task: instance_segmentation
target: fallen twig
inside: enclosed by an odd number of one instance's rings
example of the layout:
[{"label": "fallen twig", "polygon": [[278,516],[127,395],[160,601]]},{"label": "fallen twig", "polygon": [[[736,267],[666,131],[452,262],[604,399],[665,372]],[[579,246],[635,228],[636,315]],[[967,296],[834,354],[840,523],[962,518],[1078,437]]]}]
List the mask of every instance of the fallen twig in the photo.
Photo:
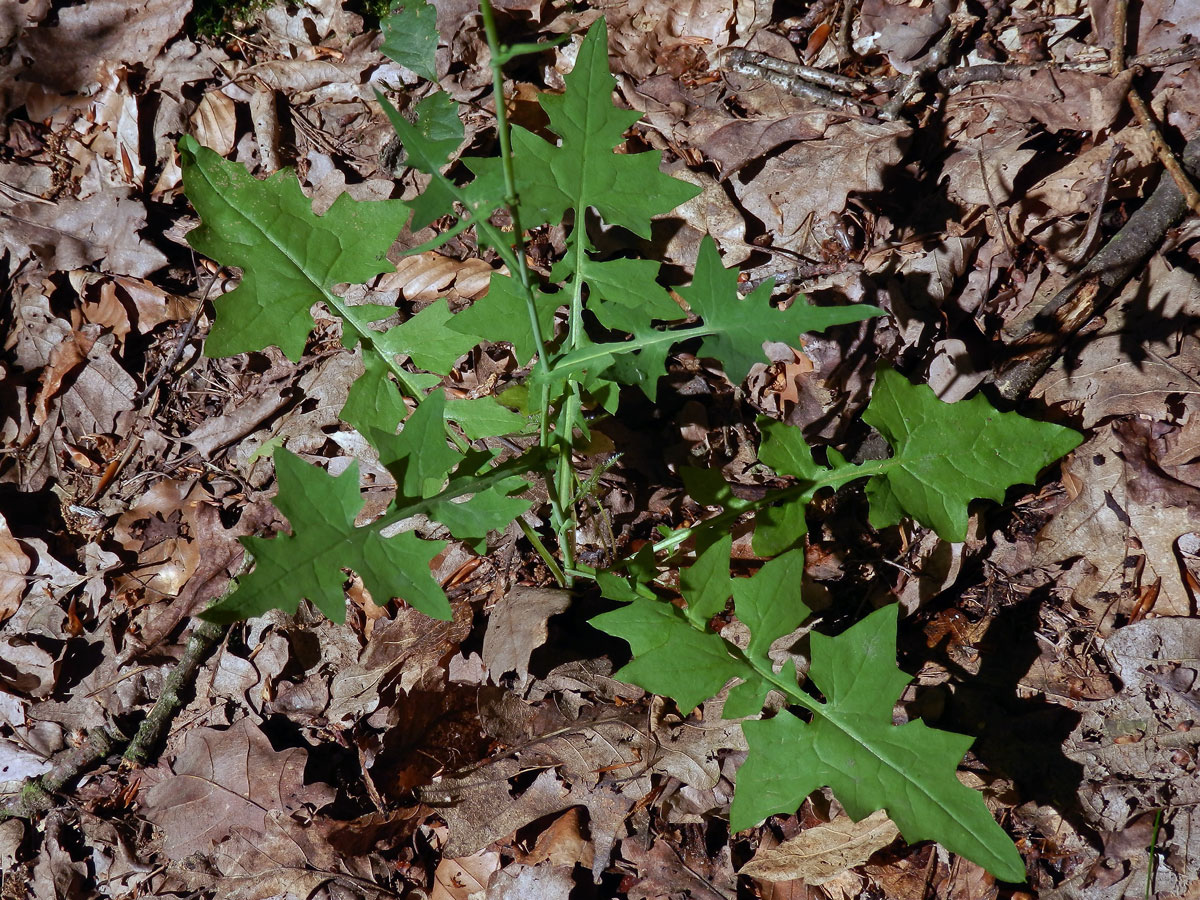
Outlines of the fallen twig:
[{"label": "fallen twig", "polygon": [[951,48],[957,36],[964,32],[973,19],[969,17],[953,17],[945,32],[935,45],[922,59],[920,63],[890,100],[880,109],[880,118],[886,120],[896,120],[910,100],[919,93],[923,81],[929,76],[946,68],[949,61]]},{"label": "fallen twig", "polygon": [[[887,77],[858,76],[853,78],[760,53],[739,48],[732,51],[729,57],[730,68],[740,73],[762,78],[798,96],[803,96],[829,108],[840,109],[850,108],[839,98],[830,99],[829,93],[860,94],[870,91],[889,92],[898,90],[911,81],[911,76]],[[982,82],[1006,82],[1023,80],[1043,70],[1097,72],[1110,69],[1110,61],[1019,64],[1015,63],[989,64],[940,69],[936,75],[937,85],[946,90]],[[1129,59],[1129,66],[1143,70],[1160,69],[1178,63],[1200,59],[1200,44],[1156,50]],[[871,104],[858,99],[864,115],[874,115],[878,112]],[[827,89],[810,93],[805,83]]]},{"label": "fallen twig", "polygon": [[[1177,185],[1189,208],[1200,216],[1200,194],[1166,142],[1147,103],[1136,86],[1131,81],[1128,93],[1128,100],[1143,130],[1147,135],[1157,156]],[[1115,0],[1113,7],[1113,36],[1112,75],[1116,75],[1125,69],[1125,44],[1126,38],[1127,0]]]},{"label": "fallen twig", "polygon": [[873,116],[876,109],[836,91],[864,90],[868,85],[842,76],[738,48],[730,54],[729,63],[733,71],[759,78],[798,96],[830,109],[851,112],[861,116]]},{"label": "fallen twig", "polygon": [[840,60],[846,60],[850,58],[852,49],[850,34],[853,16],[859,4],[859,0],[843,0],[842,8],[836,35],[836,47]]},{"label": "fallen twig", "polygon": [[[1067,341],[1088,322],[1104,311],[1116,290],[1150,255],[1161,242],[1168,229],[1178,223],[1189,207],[1174,179],[1164,178],[1146,202],[1133,214],[1125,225],[1038,314],[1010,346],[1015,355],[995,371],[990,380],[999,396],[1013,402],[1024,398],[1059,355]],[[1194,175],[1200,173],[1200,136],[1200,131],[1191,137],[1183,151],[1183,166]]]},{"label": "fallen twig", "polygon": [[202,621],[192,632],[182,657],[165,680],[161,694],[131,740],[115,728],[93,728],[88,733],[86,743],[61,752],[55,756],[51,769],[41,776],[26,782],[17,798],[0,808],[0,820],[16,817],[29,818],[54,808],[57,804],[56,795],[89,770],[103,762],[126,744],[123,760],[127,764],[141,766],[148,762],[166,727],[181,707],[181,690],[193,681],[200,665],[214,645],[224,636],[227,626]]},{"label": "fallen twig", "polygon": [[192,633],[181,658],[165,680],[160,695],[151,711],[142,722],[123,754],[124,762],[136,766],[144,766],[150,759],[152,750],[158,746],[163,731],[182,705],[181,691],[193,682],[199,667],[215,644],[223,638],[228,626],[202,620]]}]

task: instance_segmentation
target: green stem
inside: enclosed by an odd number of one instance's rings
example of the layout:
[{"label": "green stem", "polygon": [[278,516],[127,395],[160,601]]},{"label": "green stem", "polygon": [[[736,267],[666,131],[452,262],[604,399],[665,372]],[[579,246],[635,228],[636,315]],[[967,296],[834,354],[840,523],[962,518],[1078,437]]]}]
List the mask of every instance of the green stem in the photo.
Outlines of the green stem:
[{"label": "green stem", "polygon": [[[521,223],[511,140],[511,130],[506,111],[502,65],[509,55],[509,49],[501,44],[490,0],[481,0],[480,6],[489,52],[502,169],[505,186],[505,204],[509,212],[514,234],[514,248],[509,250],[510,268],[517,275],[525,301],[533,338],[538,348],[536,367],[543,377],[543,388],[538,399],[540,416],[539,443],[543,448],[551,446],[549,422],[551,402],[547,377],[550,371],[547,343],[538,315],[531,276],[526,258],[523,230]],[[574,526],[573,510],[563,499],[562,483],[570,478],[570,435],[559,434],[560,447],[553,470],[544,472],[551,509],[551,518],[557,536],[565,568],[570,569],[573,563],[571,548]],[[570,587],[573,579],[553,564],[546,548],[537,541],[534,546],[551,567],[560,583]]]},{"label": "green stem", "polygon": [[481,0],[480,5],[489,51],[489,64],[492,74],[501,162],[505,185],[505,204],[509,212],[513,228],[517,275],[522,288],[531,324],[533,339],[540,349],[537,359],[537,366],[545,375],[549,370],[545,349],[546,344],[537,314],[530,273],[527,265],[523,232],[521,224],[511,141],[511,133],[506,111],[502,63],[508,49],[500,44],[494,13],[490,0]]},{"label": "green stem", "polygon": [[540,557],[550,570],[556,581],[560,587],[569,586],[566,576],[540,538],[523,518],[518,517],[516,521],[519,527]]},{"label": "green stem", "polygon": [[778,502],[799,499],[808,504],[817,491],[825,487],[838,487],[852,480],[886,473],[901,462],[898,458],[875,460],[856,465],[849,465],[830,469],[813,480],[800,482],[788,487],[769,492],[761,498],[754,500],[744,500],[713,517],[688,527],[679,529],[654,544],[652,549],[656,555],[674,550],[700,531],[730,525],[744,513],[758,510]]}]

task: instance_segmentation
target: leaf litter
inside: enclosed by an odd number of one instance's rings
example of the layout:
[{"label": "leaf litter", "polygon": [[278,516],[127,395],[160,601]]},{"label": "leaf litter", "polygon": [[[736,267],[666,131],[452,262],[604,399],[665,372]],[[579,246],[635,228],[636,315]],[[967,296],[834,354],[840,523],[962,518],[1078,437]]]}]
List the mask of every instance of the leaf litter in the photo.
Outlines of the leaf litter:
[{"label": "leaf litter", "polygon": [[[186,34],[184,4],[31,4],[4,20],[0,209],[6,289],[0,560],[4,655],[0,678],[5,777],[28,782],[87,742],[95,729],[125,726],[147,709],[183,651],[190,619],[241,565],[236,536],[274,533],[270,446],[330,461],[329,481],[394,490],[378,460],[351,461],[356,444],[315,408],[343,402],[309,375],[347,354],[329,316],[302,302],[303,336],[278,334],[288,358],[263,352],[206,360],[184,327],[197,303],[227,294],[226,275],[204,269],[179,240],[196,222],[181,198],[175,138],[187,132],[269,177],[281,152],[324,206],[344,188],[359,200],[410,200],[431,174],[383,165],[386,119],[372,101],[377,88],[412,106],[428,93],[427,75],[379,55],[379,38],[334,0],[270,7],[241,34],[208,44]],[[479,558],[449,542],[433,561],[451,600],[444,626],[388,601],[391,588],[364,580],[367,601],[346,606],[340,578],[326,587],[330,623],[305,612],[256,618],[214,654],[152,765],[139,774],[109,766],[67,789],[34,830],[18,819],[4,823],[5,892],[42,897],[215,891],[217,895],[486,896],[689,896],[1014,895],[977,867],[927,844],[882,843],[819,877],[804,868],[772,882],[739,871],[764,850],[847,818],[821,790],[761,828],[730,836],[727,816],[744,751],[712,705],[676,710],[613,678],[619,650],[580,640],[581,616],[549,603],[522,622],[490,612],[548,582],[538,560],[510,533]],[[816,303],[869,302],[890,316],[856,338],[821,336],[756,372],[748,400],[837,447],[854,449],[876,359],[914,374],[987,372],[1006,351],[999,339],[1056,292],[1155,186],[1161,168],[1123,103],[1130,77],[1106,74],[1113,3],[999,7],[975,26],[958,66],[1003,65],[1004,79],[926,93],[897,122],[870,122],[725,65],[735,47],[865,80],[908,77],[962,10],[943,2],[916,10],[867,0],[842,40],[832,8],[801,28],[768,6],[499,4],[500,16],[521,40],[580,33],[604,12],[621,101],[644,117],[624,139],[667,152],[666,167],[705,188],[660,254],[686,266],[707,233],[750,282],[772,274]],[[1057,362],[1032,396],[1091,437],[1039,491],[904,531],[870,531],[844,501],[813,511],[802,568],[834,623],[868,580],[879,601],[906,596],[902,667],[917,674],[895,714],[982,736],[959,776],[981,787],[1022,849],[1032,888],[1050,897],[1143,895],[1186,896],[1196,891],[1190,772],[1196,765],[1194,673],[1184,649],[1195,609],[1194,426],[1195,219],[1168,235],[1097,326]],[[1192,137],[1198,87],[1184,13],[1144,6],[1131,55],[1165,51],[1154,101],[1173,138]],[[668,380],[707,412],[662,411],[683,453],[699,447],[728,472],[739,467],[729,399],[699,359],[680,352],[666,361]],[[480,295],[481,264],[469,239],[376,271],[375,303],[463,302]],[[433,63],[452,97],[486,109],[482,35],[471,4],[435,4],[442,41]],[[660,523],[699,513],[692,499],[618,463],[594,495],[613,539],[631,525],[615,485],[657,494]],[[570,42],[518,76],[526,96],[559,92],[579,46]],[[474,350],[458,373],[464,394],[516,361]],[[461,141],[473,155],[489,137],[487,113],[468,115]],[[288,126],[276,148],[263,90]],[[1145,850],[1156,810],[1164,810],[1155,854]],[[888,88],[868,87],[855,101],[884,104]],[[427,227],[400,240],[408,248],[433,235]],[[339,302],[331,272],[318,298]],[[168,363],[163,387],[139,394]]]}]

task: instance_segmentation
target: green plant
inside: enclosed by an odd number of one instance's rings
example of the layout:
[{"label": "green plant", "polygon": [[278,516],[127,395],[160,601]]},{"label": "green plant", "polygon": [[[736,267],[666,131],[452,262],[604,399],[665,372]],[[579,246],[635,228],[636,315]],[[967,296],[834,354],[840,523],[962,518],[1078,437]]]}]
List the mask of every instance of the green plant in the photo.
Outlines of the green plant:
[{"label": "green plant", "polygon": [[[344,619],[343,569],[353,569],[376,598],[401,597],[431,617],[449,618],[449,604],[428,568],[442,544],[405,532],[384,538],[383,530],[422,513],[482,552],[490,531],[507,527],[528,509],[529,476],[545,480],[552,535],[522,528],[563,585],[593,577],[618,608],[592,619],[595,625],[629,642],[634,657],[619,676],[674,699],[685,713],[736,679],[725,706],[728,717],[757,716],[772,689],[785,697],[784,711],[742,724],[751,750],[738,775],[731,825],[737,831],[778,812],[792,813],[810,791],[828,784],[855,818],[885,807],[908,841],[933,838],[1010,881],[1024,878],[1021,859],[978,795],[958,782],[954,771],[972,740],[915,723],[892,725],[893,704],[909,679],[895,666],[897,609],[884,607],[835,638],[813,633],[807,681],[824,699],[803,688],[793,666],[775,672],[766,651],[810,615],[800,597],[806,507],[817,491],[865,478],[872,523],[881,528],[909,515],[949,540],[963,540],[971,499],[1000,499],[1009,485],[1034,480],[1041,468],[1079,444],[1075,432],[993,410],[982,397],[949,406],[888,368],[881,368],[865,419],[890,441],[893,457],[851,465],[831,447],[820,465],[797,429],[764,420],[760,460],[792,483],[755,501],[737,499],[716,470],[683,470],[684,486],[698,502],[724,510],[710,520],[673,532],[602,573],[575,559],[577,507],[588,491],[571,464],[595,416],[618,412],[620,386],[636,386],[653,401],[671,349],[681,341],[700,339],[700,354],[717,358],[736,384],[762,356],[762,343],[882,314],[872,306],[772,308],[768,283],[742,300],[710,237],[702,242],[684,310],[658,282],[655,261],[599,258],[587,234],[596,218],[648,238],[651,220],[695,195],[695,188],[660,173],[660,153],[613,153],[638,115],[613,106],[603,19],[585,37],[563,94],[541,99],[557,143],[510,125],[497,102],[500,157],[461,159],[474,177],[461,182],[444,174],[465,137],[453,103],[442,93],[419,102],[411,121],[378,96],[413,166],[430,177],[428,189],[412,202],[355,202],[345,195],[318,218],[288,172],[260,181],[185,136],[180,143],[186,193],[204,221],[188,238],[197,250],[245,272],[239,288],[219,299],[206,351],[219,357],[275,344],[298,361],[314,324],[309,309],[319,300],[341,319],[345,346],[361,348],[365,372],[352,388],[341,417],[369,440],[397,483],[396,497],[378,521],[355,526],[362,503],[355,464],[336,478],[283,450],[275,451],[279,508],[290,522],[291,536],[245,539],[256,565],[233,592],[203,613],[209,620],[232,621],[309,598],[333,620]],[[395,311],[390,307],[350,305],[332,290],[336,283],[363,281],[390,268],[385,255],[403,225],[419,229],[448,214],[458,222],[420,250],[438,246],[469,226],[508,269],[493,274],[488,294],[457,315],[441,300],[386,331],[374,326]],[[509,342],[521,362],[533,361],[528,377],[496,396],[448,401],[439,385],[457,359],[483,340]],[[432,10],[412,5],[385,24],[385,50],[404,65],[434,77]],[[568,224],[567,251],[544,285],[526,265],[523,232],[532,226]],[[752,578],[730,578],[728,525],[749,512],[755,516],[754,548],[770,560]],[[697,560],[679,574],[683,607],[660,598],[659,571],[690,541]],[[498,99],[506,60],[546,45],[500,46],[489,4],[482,5]],[[752,634],[744,648],[724,639],[711,624],[732,597],[734,613]],[[536,434],[534,449],[512,457],[477,447],[484,438]],[[490,219],[502,207],[514,226],[505,232]],[[554,330],[558,310],[565,310],[565,327]]]},{"label": "green plant", "polygon": [[249,21],[257,13],[268,5],[269,0],[195,0],[191,15],[193,29],[197,35],[216,38],[235,27],[237,23]]}]

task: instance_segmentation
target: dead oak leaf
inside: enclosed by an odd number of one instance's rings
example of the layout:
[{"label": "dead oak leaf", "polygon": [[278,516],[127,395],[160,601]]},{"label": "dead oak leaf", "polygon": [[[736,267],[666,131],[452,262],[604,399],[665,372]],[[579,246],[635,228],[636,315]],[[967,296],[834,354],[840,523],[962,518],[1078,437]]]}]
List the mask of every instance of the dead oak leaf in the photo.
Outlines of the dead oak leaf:
[{"label": "dead oak leaf", "polygon": [[1200,340],[1196,336],[1200,315],[1200,279],[1183,267],[1171,267],[1157,254],[1134,281],[1129,283],[1105,316],[1102,323],[1072,359],[1058,361],[1041,381],[1034,397],[1052,406],[1078,405],[1080,424],[1086,429],[1115,416],[1145,416],[1157,421],[1170,421],[1180,396],[1190,396],[1200,375]]},{"label": "dead oak leaf", "polygon": [[187,734],[182,750],[171,766],[173,773],[155,784],[146,796],[142,813],[163,831],[163,853],[178,860],[197,852],[206,853],[235,834],[266,834],[272,829],[275,812],[293,813],[306,804],[318,808],[333,800],[334,788],[324,784],[305,785],[303,776],[308,751],[294,747],[276,753],[265,734],[247,718],[241,720],[225,731],[201,727]]},{"label": "dead oak leaf", "polygon": [[129,198],[127,190],[106,189],[82,199],[63,198],[52,204],[25,202],[15,204],[7,216],[15,226],[0,231],[0,247],[7,247],[19,260],[35,254],[47,269],[70,270],[95,264],[100,271],[143,278],[167,263],[166,257],[140,234],[147,226],[145,205]]},{"label": "dead oak leaf", "polygon": [[736,177],[731,183],[740,205],[755,214],[773,236],[773,246],[816,256],[813,228],[828,217],[841,215],[850,192],[876,192],[886,189],[886,175],[903,157],[903,145],[911,134],[911,128],[901,123],[872,123],[861,120],[852,120],[829,127],[823,139],[801,142],[766,160],[754,178],[743,184]]},{"label": "dead oak leaf", "polygon": [[1126,419],[1099,430],[1093,438],[1074,452],[1063,467],[1079,487],[1075,498],[1041,531],[1034,565],[1062,564],[1081,559],[1092,566],[1092,574],[1075,586],[1075,598],[1085,606],[1090,602],[1107,603],[1099,594],[1121,590],[1131,538],[1140,543],[1147,563],[1140,582],[1145,587],[1162,578],[1161,591],[1154,611],[1161,615],[1189,615],[1192,603],[1183,581],[1175,545],[1180,536],[1200,529],[1200,488],[1168,478],[1149,460],[1150,423],[1137,419]]},{"label": "dead oak leaf", "polygon": [[10,618],[16,611],[26,590],[27,584],[26,576],[32,565],[31,560],[19,541],[13,536],[3,515],[0,513],[0,621]]},{"label": "dead oak leaf", "polygon": [[517,585],[492,610],[483,642],[482,658],[493,680],[498,683],[506,672],[515,672],[518,684],[523,686],[529,680],[529,661],[534,650],[547,641],[549,618],[567,610],[571,600],[570,592],[561,590]]}]

